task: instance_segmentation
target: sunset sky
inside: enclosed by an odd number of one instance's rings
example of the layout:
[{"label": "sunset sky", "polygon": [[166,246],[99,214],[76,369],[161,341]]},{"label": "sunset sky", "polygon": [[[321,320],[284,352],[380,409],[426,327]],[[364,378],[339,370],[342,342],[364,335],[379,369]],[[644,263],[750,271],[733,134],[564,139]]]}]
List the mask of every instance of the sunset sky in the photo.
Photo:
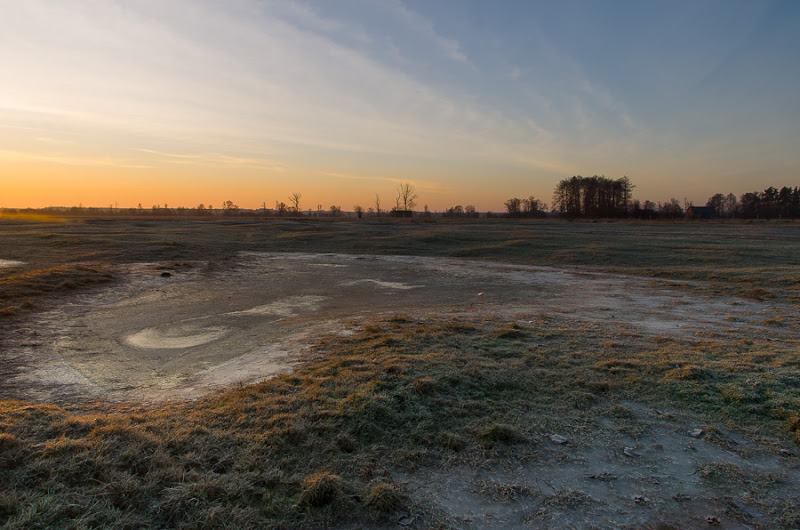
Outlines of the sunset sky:
[{"label": "sunset sky", "polygon": [[376,193],[387,207],[399,182],[414,183],[422,205],[438,210],[460,203],[500,212],[507,197],[533,195],[549,203],[556,182],[572,175],[630,176],[636,199],[660,201],[675,197],[701,203],[716,192],[739,194],[771,186],[800,185],[800,1],[687,1],[369,0],[267,1],[245,0],[0,0],[0,207],[41,207],[50,205],[193,206],[230,200],[242,207],[273,206],[295,192],[302,193],[301,208],[373,206]]}]

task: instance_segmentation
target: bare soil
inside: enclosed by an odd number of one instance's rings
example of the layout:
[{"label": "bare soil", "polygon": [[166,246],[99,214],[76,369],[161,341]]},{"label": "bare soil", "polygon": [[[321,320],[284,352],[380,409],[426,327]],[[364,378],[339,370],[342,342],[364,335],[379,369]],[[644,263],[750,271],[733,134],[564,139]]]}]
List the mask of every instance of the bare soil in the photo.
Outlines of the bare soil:
[{"label": "bare soil", "polygon": [[[512,528],[529,526],[535,528],[724,528],[733,529],[772,528],[775,522],[770,513],[780,498],[791,504],[797,496],[797,485],[800,481],[800,467],[795,457],[766,450],[733,431],[704,425],[697,417],[677,410],[661,410],[630,402],[623,405],[628,413],[622,418],[609,415],[598,417],[599,423],[591,432],[570,430],[534,441],[529,461],[520,462],[491,457],[476,465],[462,465],[400,476],[418,499],[425,503],[428,511],[439,514],[459,528]],[[752,495],[753,484],[768,485],[769,496]]]}]

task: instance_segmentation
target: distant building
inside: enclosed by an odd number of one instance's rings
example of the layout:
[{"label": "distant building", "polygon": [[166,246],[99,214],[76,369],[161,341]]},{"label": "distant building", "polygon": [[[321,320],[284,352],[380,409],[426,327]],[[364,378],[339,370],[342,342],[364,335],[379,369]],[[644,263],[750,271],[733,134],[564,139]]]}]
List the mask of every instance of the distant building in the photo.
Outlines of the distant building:
[{"label": "distant building", "polygon": [[691,220],[694,219],[713,219],[717,217],[717,213],[714,207],[708,206],[688,206],[686,213],[686,218]]}]

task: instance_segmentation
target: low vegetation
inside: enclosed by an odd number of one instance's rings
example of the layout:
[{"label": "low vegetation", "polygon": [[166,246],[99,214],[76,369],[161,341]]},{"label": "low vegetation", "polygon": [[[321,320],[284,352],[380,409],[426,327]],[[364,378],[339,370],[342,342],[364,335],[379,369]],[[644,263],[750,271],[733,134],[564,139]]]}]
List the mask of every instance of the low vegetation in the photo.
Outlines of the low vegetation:
[{"label": "low vegetation", "polygon": [[[551,432],[567,432],[579,436],[578,445],[591,445],[603,414],[624,419],[630,414],[622,403],[633,400],[695,411],[711,425],[736,428],[765,443],[783,447],[798,441],[800,388],[797,384],[796,345],[777,348],[763,337],[727,344],[711,341],[692,344],[665,338],[654,346],[647,337],[627,335],[620,346],[608,348],[609,332],[594,328],[575,330],[572,323],[541,315],[516,327],[512,337],[505,323],[487,321],[475,324],[452,319],[421,321],[399,318],[375,321],[353,337],[323,339],[297,371],[254,386],[233,389],[197,402],[154,407],[114,406],[67,408],[11,402],[0,404],[0,470],[5,486],[0,497],[0,520],[9,528],[29,528],[34,522],[47,526],[176,527],[180,528],[298,526],[346,521],[379,522],[415,508],[392,475],[446,462],[470,465],[496,457],[529,462],[543,458],[538,448]],[[722,480],[733,468],[720,465],[701,469],[703,481]],[[749,493],[764,498],[770,484],[747,483]],[[785,516],[786,506],[779,502],[766,505],[775,519]]]},{"label": "low vegetation", "polygon": [[[550,458],[543,447],[553,433],[567,433],[576,452],[594,445],[607,417],[633,438],[647,433],[648,425],[635,419],[629,403],[644,403],[661,410],[680,410],[695,414],[709,441],[727,450],[740,451],[725,433],[731,429],[776,452],[794,453],[800,440],[800,390],[796,339],[775,341],[774,330],[797,324],[791,317],[756,332],[735,332],[701,338],[657,337],[542,314],[517,316],[511,321],[471,321],[443,316],[419,320],[403,315],[358,324],[358,333],[348,337],[322,337],[296,371],[258,384],[234,388],[194,402],[153,405],[98,403],[65,406],[0,401],[0,525],[7,527],[213,528],[322,527],[339,524],[394,524],[415,514],[420,525],[446,527],[447,519],[415,502],[398,476],[438,466],[477,465],[483,462],[536,463]],[[593,266],[620,272],[709,281],[699,288],[710,294],[771,297],[789,305],[798,303],[796,226],[792,225],[711,225],[702,231],[682,225],[586,224],[540,222],[473,226],[468,224],[356,223],[222,224],[180,223],[167,232],[153,224],[136,222],[47,226],[13,223],[0,225],[4,238],[18,243],[5,258],[29,262],[25,267],[3,271],[0,286],[5,307],[51,303],[55,295],[99,282],[114,281],[118,263],[209,259],[241,250],[289,250],[470,256],[528,263]],[[753,480],[740,468],[722,463],[697,469],[701,482],[726,494],[734,484],[737,494],[759,499],[766,526],[792,528],[800,524],[800,497],[773,496],[776,481]],[[503,503],[535,494],[529,486],[486,480],[475,487]],[[586,494],[576,491],[544,499],[543,509],[586,501]]]},{"label": "low vegetation", "polygon": [[636,275],[711,282],[711,287],[731,294],[751,290],[785,300],[800,301],[800,280],[795,273],[800,261],[800,224],[793,222],[674,222],[517,220],[340,220],[176,219],[144,219],[119,217],[78,219],[67,222],[42,222],[35,220],[0,220],[0,237],[4,243],[1,258],[27,262],[23,268],[0,269],[0,279],[41,270],[45,275],[48,268],[124,264],[138,262],[187,262],[206,259],[219,263],[241,251],[324,252],[433,256],[475,258],[535,265],[575,266]]}]

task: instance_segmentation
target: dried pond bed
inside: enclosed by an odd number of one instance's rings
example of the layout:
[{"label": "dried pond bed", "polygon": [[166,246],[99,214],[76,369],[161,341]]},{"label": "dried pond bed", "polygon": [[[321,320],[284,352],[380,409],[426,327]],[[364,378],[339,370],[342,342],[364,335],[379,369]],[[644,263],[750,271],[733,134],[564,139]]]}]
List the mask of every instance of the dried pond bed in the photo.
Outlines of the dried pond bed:
[{"label": "dried pond bed", "polygon": [[[223,385],[254,382],[289,369],[315,338],[328,333],[349,333],[353,322],[400,312],[419,319],[429,315],[458,315],[477,320],[493,316],[515,321],[517,315],[558,314],[578,321],[662,337],[698,338],[712,334],[740,334],[752,328],[763,332],[765,321],[779,319],[777,305],[744,299],[717,299],[694,294],[689,283],[549,267],[535,267],[443,258],[264,253],[243,253],[223,266],[200,263],[175,269],[151,264],[124,265],[125,280],[78,297],[64,299],[54,308],[34,315],[9,341],[5,355],[14,359],[20,368],[16,376],[5,383],[23,398],[41,401],[79,400],[86,396],[118,400],[156,401],[197,397]],[[791,331],[774,329],[777,336]]]}]

